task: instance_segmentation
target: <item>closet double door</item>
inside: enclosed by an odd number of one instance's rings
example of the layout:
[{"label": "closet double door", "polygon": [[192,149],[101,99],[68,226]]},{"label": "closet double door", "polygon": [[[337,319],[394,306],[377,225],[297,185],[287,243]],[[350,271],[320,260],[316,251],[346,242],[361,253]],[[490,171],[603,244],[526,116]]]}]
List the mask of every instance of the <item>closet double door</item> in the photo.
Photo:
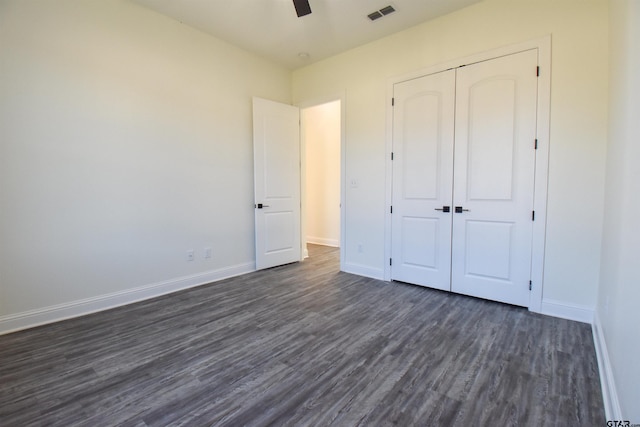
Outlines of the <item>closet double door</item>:
[{"label": "closet double door", "polygon": [[528,307],[531,264],[537,97],[537,50],[534,49],[425,76],[394,85],[393,129],[392,248],[391,279]]}]

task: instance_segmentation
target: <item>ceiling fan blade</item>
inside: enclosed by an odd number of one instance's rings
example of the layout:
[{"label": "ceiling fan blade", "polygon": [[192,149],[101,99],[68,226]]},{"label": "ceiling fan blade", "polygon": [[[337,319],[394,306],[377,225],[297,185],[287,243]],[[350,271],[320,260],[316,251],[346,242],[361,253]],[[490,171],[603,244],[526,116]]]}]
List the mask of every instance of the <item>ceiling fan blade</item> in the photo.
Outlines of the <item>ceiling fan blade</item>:
[{"label": "ceiling fan blade", "polygon": [[296,10],[297,16],[300,17],[310,14],[312,12],[310,7],[309,0],[293,0],[294,5]]}]

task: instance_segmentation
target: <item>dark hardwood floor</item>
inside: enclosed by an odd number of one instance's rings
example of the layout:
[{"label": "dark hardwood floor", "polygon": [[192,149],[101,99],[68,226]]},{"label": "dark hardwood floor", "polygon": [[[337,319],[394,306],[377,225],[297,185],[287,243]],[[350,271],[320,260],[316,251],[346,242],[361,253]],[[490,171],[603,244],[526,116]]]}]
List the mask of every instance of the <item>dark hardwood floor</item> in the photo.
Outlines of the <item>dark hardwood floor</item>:
[{"label": "dark hardwood floor", "polygon": [[390,283],[338,272],[338,250],[312,245],[310,260],[242,276],[124,307],[0,337],[0,426],[208,426],[212,425],[339,426],[432,426],[604,426],[605,419],[594,347],[590,325],[533,314],[524,309],[404,284]]}]

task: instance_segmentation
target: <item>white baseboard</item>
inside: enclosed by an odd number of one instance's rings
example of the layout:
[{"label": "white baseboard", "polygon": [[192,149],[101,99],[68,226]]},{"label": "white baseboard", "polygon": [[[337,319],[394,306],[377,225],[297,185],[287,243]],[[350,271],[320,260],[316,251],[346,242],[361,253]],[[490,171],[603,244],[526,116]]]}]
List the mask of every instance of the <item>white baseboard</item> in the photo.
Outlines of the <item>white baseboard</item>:
[{"label": "white baseboard", "polygon": [[561,301],[547,299],[543,299],[540,313],[547,315],[585,323],[592,324],[594,319],[594,308],[590,306],[586,306],[568,303]]},{"label": "white baseboard", "polygon": [[608,351],[599,316],[596,310],[592,329],[598,364],[602,392],[605,410],[605,415],[607,420],[623,420],[623,417],[618,397]]},{"label": "white baseboard", "polygon": [[334,247],[338,247],[341,245],[340,244],[339,240],[319,237],[309,237],[309,235],[306,239],[307,243],[320,245]]},{"label": "white baseboard", "polygon": [[178,278],[99,296],[15,314],[0,317],[0,335],[80,316],[113,308],[156,297],[178,291],[206,284],[227,278],[255,271],[255,263],[247,263]]},{"label": "white baseboard", "polygon": [[384,273],[383,269],[374,268],[358,264],[345,262],[342,267],[342,271],[349,273],[367,277],[382,280],[384,279]]}]

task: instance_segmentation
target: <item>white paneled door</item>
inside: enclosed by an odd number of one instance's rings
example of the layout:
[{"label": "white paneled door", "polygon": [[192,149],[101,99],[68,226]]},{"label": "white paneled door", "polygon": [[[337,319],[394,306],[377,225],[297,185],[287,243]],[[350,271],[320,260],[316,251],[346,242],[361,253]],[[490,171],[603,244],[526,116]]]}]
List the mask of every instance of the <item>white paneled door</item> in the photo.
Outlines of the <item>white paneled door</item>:
[{"label": "white paneled door", "polygon": [[455,165],[453,202],[452,277],[452,291],[528,307],[531,270],[532,220],[535,162],[537,83],[537,50],[531,50],[457,69]]},{"label": "white paneled door", "polygon": [[451,206],[453,171],[454,108],[455,70],[450,70],[394,85],[393,157],[392,271],[393,279],[450,291],[451,245]]},{"label": "white paneled door", "polygon": [[[535,157],[537,86],[537,50],[533,49],[394,85],[394,131],[393,150],[392,279],[413,283],[522,306],[528,306],[531,258]],[[452,74],[453,83],[435,90],[438,81]],[[450,107],[435,108],[436,98],[443,107],[456,103],[449,120]],[[443,234],[448,225],[449,247]],[[449,263],[449,270],[434,272]],[[430,96],[434,98],[430,103],[424,99]]]},{"label": "white paneled door", "polygon": [[259,98],[253,98],[254,173],[256,245],[256,269],[262,269],[293,262],[300,261],[301,257],[300,232],[300,147],[299,108]]}]

